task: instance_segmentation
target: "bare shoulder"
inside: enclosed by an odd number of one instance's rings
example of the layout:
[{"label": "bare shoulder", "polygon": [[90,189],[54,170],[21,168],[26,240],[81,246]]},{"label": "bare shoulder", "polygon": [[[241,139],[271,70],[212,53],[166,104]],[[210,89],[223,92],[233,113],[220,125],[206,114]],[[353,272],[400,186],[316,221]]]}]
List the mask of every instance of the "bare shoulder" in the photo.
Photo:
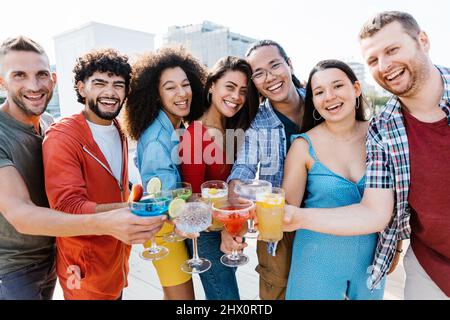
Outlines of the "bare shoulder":
[{"label": "bare shoulder", "polygon": [[358,127],[360,128],[359,133],[361,136],[365,138],[367,135],[369,129],[370,121],[359,121],[360,126]]},{"label": "bare shoulder", "polygon": [[308,143],[304,138],[300,137],[299,137],[292,141],[291,146],[289,150],[288,154],[294,153],[295,154],[303,154],[308,153],[309,147]]},{"label": "bare shoulder", "polygon": [[291,146],[287,155],[287,160],[288,162],[293,161],[297,164],[304,165],[309,168],[312,164],[314,161],[309,152],[309,144],[304,138],[300,137],[292,141],[292,142]]}]

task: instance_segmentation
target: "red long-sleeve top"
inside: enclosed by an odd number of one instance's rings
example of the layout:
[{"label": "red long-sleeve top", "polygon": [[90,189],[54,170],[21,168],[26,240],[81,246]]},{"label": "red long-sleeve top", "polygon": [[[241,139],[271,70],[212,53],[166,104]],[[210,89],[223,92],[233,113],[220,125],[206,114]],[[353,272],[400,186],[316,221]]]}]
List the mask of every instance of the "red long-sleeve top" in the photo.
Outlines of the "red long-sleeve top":
[{"label": "red long-sleeve top", "polygon": [[202,183],[211,180],[219,180],[226,181],[231,172],[232,167],[232,163],[227,163],[226,155],[221,145],[215,142],[213,136],[208,133],[208,129],[202,125],[201,121],[194,121],[188,128],[180,140],[180,156],[182,160],[180,167],[181,176],[183,182],[187,182],[191,184],[194,193],[201,192],[200,188]]}]

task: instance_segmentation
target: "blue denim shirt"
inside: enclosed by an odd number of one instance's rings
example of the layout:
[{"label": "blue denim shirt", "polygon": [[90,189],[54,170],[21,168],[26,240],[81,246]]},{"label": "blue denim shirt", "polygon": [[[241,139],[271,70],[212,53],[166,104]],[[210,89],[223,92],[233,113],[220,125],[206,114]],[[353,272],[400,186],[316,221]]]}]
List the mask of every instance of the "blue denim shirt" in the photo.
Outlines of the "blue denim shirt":
[{"label": "blue denim shirt", "polygon": [[176,183],[181,181],[179,170],[179,160],[178,153],[179,137],[165,112],[161,110],[158,116],[154,121],[142,134],[138,141],[135,158],[135,162],[140,174],[143,186],[145,191],[148,182],[152,177],[157,176],[162,181],[162,190],[170,190]]}]

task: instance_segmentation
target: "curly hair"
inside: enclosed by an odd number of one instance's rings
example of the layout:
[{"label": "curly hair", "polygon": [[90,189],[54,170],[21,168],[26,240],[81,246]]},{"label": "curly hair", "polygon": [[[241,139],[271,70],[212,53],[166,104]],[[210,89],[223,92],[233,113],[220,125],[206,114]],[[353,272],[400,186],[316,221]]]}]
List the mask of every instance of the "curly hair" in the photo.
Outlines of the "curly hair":
[{"label": "curly hair", "polygon": [[125,110],[125,125],[128,132],[132,139],[138,140],[144,131],[153,123],[162,107],[159,94],[159,84],[161,75],[165,69],[180,67],[186,74],[191,86],[192,96],[191,110],[201,106],[202,93],[207,74],[205,69],[202,64],[182,47],[166,47],[160,49],[153,53],[148,53],[141,56],[133,65],[133,74],[130,86],[130,91]]},{"label": "curly hair", "polygon": [[207,78],[202,98],[202,104],[200,108],[195,109],[188,115],[187,120],[190,121],[198,120],[211,106],[211,100],[209,90],[213,84],[224,76],[227,71],[238,71],[244,73],[247,79],[247,91],[246,100],[244,105],[239,112],[232,117],[226,119],[226,129],[248,129],[251,123],[255,117],[259,106],[258,92],[251,79],[252,72],[251,67],[244,59],[232,56],[225,56],[217,61],[211,70]]},{"label": "curly hair", "polygon": [[131,66],[128,62],[128,58],[126,55],[122,55],[117,51],[113,49],[98,49],[87,53],[84,55],[78,58],[75,66],[73,70],[75,83],[74,82],[74,87],[77,94],[77,101],[85,105],[85,98],[81,96],[76,85],[79,81],[83,82],[90,77],[96,72],[107,73],[111,73],[117,76],[122,76],[125,81],[125,92],[128,92],[130,84],[132,70]]}]

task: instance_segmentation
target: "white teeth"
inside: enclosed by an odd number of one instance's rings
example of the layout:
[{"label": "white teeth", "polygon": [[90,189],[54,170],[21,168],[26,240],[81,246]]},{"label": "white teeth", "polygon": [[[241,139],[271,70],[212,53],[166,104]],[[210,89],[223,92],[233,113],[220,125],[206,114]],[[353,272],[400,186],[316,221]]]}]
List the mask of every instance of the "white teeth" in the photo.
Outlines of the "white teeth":
[{"label": "white teeth", "polygon": [[235,103],[233,103],[227,100],[224,100],[225,103],[228,107],[235,108],[237,107],[237,104]]},{"label": "white teeth", "polygon": [[390,81],[392,80],[402,73],[404,69],[401,69],[396,71],[392,73],[390,73],[390,74],[386,76],[386,79]]},{"label": "white teeth", "polygon": [[32,100],[37,100],[41,99],[44,95],[42,94],[40,95],[25,95],[26,98]]},{"label": "white teeth", "polygon": [[343,104],[341,103],[337,104],[336,104],[326,108],[326,110],[333,110],[341,106]]},{"label": "white teeth", "polygon": [[117,102],[118,101],[113,99],[109,99],[101,98],[103,99],[99,99],[99,102],[103,104],[112,105],[116,104]]},{"label": "white teeth", "polygon": [[183,107],[187,105],[187,101],[182,101],[184,102],[177,102],[173,103],[177,106],[179,106]]},{"label": "white teeth", "polygon": [[282,82],[279,83],[270,87],[268,87],[269,92],[270,91],[273,91],[281,87],[282,86]]}]

